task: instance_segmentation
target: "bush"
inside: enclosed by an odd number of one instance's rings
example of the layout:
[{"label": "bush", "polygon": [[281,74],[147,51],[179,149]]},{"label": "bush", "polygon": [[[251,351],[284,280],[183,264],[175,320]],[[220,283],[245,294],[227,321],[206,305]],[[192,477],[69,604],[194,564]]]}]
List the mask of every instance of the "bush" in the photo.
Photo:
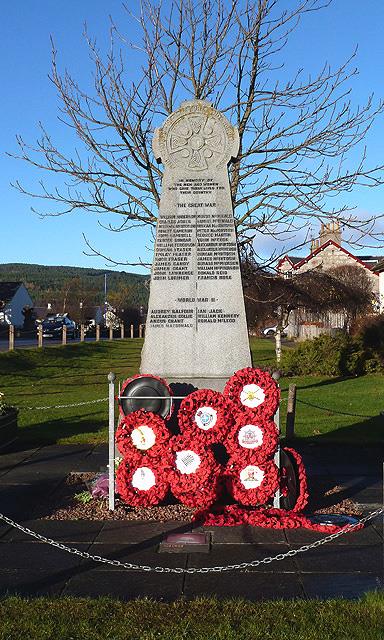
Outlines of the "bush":
[{"label": "bush", "polygon": [[359,338],[355,339],[348,335],[340,333],[335,336],[323,335],[313,339],[301,342],[296,348],[285,351],[283,358],[283,369],[286,375],[313,375],[336,376],[355,376],[382,370],[382,365],[376,354],[364,347],[363,341]]},{"label": "bush", "polygon": [[354,337],[360,339],[366,348],[373,350],[375,352],[384,354],[384,314],[378,315],[369,315],[359,318],[352,327],[351,332]]}]

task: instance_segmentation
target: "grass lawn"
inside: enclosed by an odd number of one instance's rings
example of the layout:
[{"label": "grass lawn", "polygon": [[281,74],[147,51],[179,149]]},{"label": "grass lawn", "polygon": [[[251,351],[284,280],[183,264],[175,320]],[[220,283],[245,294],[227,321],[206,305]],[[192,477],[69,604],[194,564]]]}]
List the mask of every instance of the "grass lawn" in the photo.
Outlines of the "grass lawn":
[{"label": "grass lawn", "polygon": [[180,600],[169,604],[143,600],[125,603],[106,598],[92,600],[85,598],[42,598],[31,600],[12,597],[0,601],[0,640],[27,638],[31,640],[53,639],[68,640],[123,640],[290,640],[381,640],[384,636],[384,596],[378,593],[372,593],[358,601],[335,600],[325,601],[298,601],[253,603],[241,600],[218,601],[212,598],[201,598],[188,602]]},{"label": "grass lawn", "polygon": [[[0,390],[5,392],[8,402],[20,407],[21,439],[27,443],[64,443],[101,442],[106,441],[107,427],[107,402],[93,405],[44,410],[28,410],[27,407],[61,405],[103,398],[107,397],[107,373],[112,370],[116,373],[118,379],[123,380],[138,371],[142,341],[138,339],[120,340],[33,349],[22,349],[9,353],[0,353]],[[286,378],[280,380],[282,390],[281,423],[284,429],[287,392],[290,383],[295,383],[298,387],[296,421],[296,432],[299,438],[313,438],[319,441],[326,440],[362,443],[383,443],[384,417],[379,414],[384,408],[382,397],[383,376],[373,375],[359,378],[346,379],[311,377]],[[251,338],[251,346],[255,366],[274,366],[274,344],[272,340]]]}]

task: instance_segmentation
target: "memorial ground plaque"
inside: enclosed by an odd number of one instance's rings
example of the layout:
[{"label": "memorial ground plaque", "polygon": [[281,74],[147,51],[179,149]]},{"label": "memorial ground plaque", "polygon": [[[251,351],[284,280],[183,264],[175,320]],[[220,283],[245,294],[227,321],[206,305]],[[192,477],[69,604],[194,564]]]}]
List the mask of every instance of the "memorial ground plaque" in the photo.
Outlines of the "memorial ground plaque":
[{"label": "memorial ground plaque", "polygon": [[162,127],[154,132],[153,148],[156,158],[164,164],[161,200],[157,228],[145,338],[141,362],[141,372],[158,375],[172,382],[188,382],[199,388],[223,389],[225,380],[240,368],[251,366],[251,362],[227,165],[232,157],[236,157],[239,145],[238,132],[222,114],[205,101],[193,100],[182,104],[180,108],[169,116]]}]

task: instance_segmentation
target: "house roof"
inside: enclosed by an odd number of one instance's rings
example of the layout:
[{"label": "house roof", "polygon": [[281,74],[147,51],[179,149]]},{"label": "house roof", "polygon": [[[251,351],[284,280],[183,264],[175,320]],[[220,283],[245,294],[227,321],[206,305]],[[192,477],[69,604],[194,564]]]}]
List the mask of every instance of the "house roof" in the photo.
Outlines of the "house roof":
[{"label": "house roof", "polygon": [[294,266],[304,258],[301,255],[300,257],[294,256],[286,255],[278,261],[278,268],[282,265],[285,260],[287,260]]},{"label": "house roof", "polygon": [[6,303],[12,300],[14,296],[19,288],[23,283],[19,281],[20,282],[0,282],[0,301]]},{"label": "house roof", "polygon": [[361,255],[357,256],[366,266],[375,271],[377,266],[383,262],[384,256],[359,256]]},{"label": "house roof", "polygon": [[379,273],[383,272],[384,270],[384,258],[382,258],[374,265],[373,270],[374,272]]},{"label": "house roof", "polygon": [[322,251],[328,246],[332,245],[366,268],[371,271],[375,273],[375,266],[384,258],[381,256],[356,256],[351,253],[343,247],[334,241],[335,240],[330,239],[312,252],[307,256],[298,260],[300,261],[295,261],[295,259],[287,255],[284,259],[279,262],[279,267],[285,258],[286,258],[291,261],[295,269],[299,268],[310,260]]}]

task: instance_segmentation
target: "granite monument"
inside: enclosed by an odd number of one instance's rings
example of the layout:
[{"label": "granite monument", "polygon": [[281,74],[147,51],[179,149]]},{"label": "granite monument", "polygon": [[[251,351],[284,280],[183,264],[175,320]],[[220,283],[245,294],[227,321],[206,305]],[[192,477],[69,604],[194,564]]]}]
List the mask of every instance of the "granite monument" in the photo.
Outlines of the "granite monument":
[{"label": "granite monument", "polygon": [[141,372],[162,376],[170,382],[189,383],[196,387],[222,390],[225,382],[236,370],[251,365],[251,361],[228,171],[228,162],[238,154],[239,142],[238,132],[221,113],[204,100],[194,100],[183,103],[154,134],[153,147],[156,159],[164,164],[161,200],[157,227],[145,337],[141,361]]}]

